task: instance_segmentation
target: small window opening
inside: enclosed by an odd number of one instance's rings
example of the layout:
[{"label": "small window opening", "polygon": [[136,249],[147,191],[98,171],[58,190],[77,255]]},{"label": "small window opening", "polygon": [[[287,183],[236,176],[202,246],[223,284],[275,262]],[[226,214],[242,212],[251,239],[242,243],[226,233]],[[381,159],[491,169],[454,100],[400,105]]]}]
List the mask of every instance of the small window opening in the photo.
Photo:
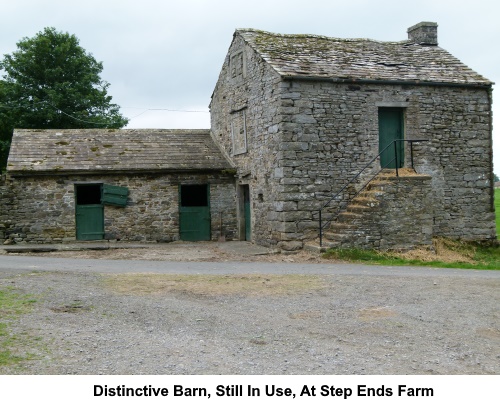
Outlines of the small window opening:
[{"label": "small window opening", "polygon": [[208,206],[208,200],[207,185],[181,185],[181,207],[195,207]]},{"label": "small window opening", "polygon": [[76,205],[92,205],[101,204],[101,184],[86,184],[84,185],[76,185]]}]

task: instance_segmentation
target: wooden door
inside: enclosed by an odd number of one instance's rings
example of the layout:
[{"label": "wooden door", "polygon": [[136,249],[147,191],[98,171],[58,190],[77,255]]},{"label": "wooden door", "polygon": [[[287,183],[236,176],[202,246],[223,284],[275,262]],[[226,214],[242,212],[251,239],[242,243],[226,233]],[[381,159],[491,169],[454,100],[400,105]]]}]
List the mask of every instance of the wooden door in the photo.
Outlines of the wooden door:
[{"label": "wooden door", "polygon": [[180,196],[179,219],[180,239],[188,241],[202,241],[211,239],[211,227],[209,186],[206,184],[204,185],[181,185],[179,194]]},{"label": "wooden door", "polygon": [[380,157],[381,167],[384,168],[398,168],[403,167],[404,161],[404,142],[396,142],[396,146],[390,144],[395,140],[404,139],[404,116],[402,108],[379,108],[378,119],[379,117],[379,152],[383,152]]},{"label": "wooden door", "polygon": [[75,207],[75,214],[76,236],[77,240],[102,240],[104,237],[104,207],[101,201],[102,188],[102,184],[77,184],[75,187],[75,197],[76,202]]},{"label": "wooden door", "polygon": [[76,205],[76,236],[77,240],[102,240],[104,237],[104,207],[100,203],[95,205]]}]

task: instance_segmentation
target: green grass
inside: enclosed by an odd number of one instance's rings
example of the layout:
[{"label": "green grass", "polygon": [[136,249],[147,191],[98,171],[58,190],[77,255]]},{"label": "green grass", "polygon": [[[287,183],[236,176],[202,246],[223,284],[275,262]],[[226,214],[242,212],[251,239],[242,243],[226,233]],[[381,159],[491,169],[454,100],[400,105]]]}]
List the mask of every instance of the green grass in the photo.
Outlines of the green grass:
[{"label": "green grass", "polygon": [[500,240],[500,189],[495,189],[494,196],[494,201],[496,216],[496,222],[497,236]]},{"label": "green grass", "polygon": [[[449,268],[456,268],[486,270],[500,270],[500,246],[485,246],[472,243],[459,242],[453,243],[449,240],[448,247],[453,251],[457,251],[464,254],[464,256],[470,258],[473,263],[466,261],[452,261],[454,262],[436,260],[428,261],[404,258],[395,253],[387,252],[381,252],[373,250],[351,249],[330,249],[322,256],[326,258],[352,262],[396,266],[402,266],[406,265],[419,266]],[[496,222],[497,236],[500,240],[500,189],[495,189],[494,197],[494,201],[496,216]]]},{"label": "green grass", "polygon": [[349,249],[330,249],[322,256],[328,259],[334,259],[351,262],[395,266],[406,266],[404,265],[447,268],[475,269],[480,270],[500,270],[500,246],[483,246],[478,244],[463,242],[449,242],[447,245],[447,249],[461,254],[469,260],[459,261],[441,261],[437,255],[435,260],[431,260],[427,261],[415,259],[407,259],[394,252],[381,252],[373,250],[365,250],[353,248]]},{"label": "green grass", "polygon": [[0,287],[0,318],[3,322],[0,322],[0,366],[5,366],[14,364],[27,359],[31,358],[31,354],[21,355],[14,354],[16,347],[23,345],[25,338],[14,334],[9,330],[9,323],[17,318],[22,314],[30,311],[35,301],[31,296],[18,293],[13,288],[5,287]]}]

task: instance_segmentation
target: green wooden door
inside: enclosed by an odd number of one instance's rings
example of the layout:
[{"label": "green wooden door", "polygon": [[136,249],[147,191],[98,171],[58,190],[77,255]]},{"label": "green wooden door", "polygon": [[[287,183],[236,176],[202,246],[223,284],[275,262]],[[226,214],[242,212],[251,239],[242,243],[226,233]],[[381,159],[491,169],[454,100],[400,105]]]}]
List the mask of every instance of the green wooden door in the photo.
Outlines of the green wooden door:
[{"label": "green wooden door", "polygon": [[179,222],[180,234],[180,239],[187,241],[202,241],[211,239],[211,231],[210,204],[209,189],[208,185],[180,185],[180,192]]},{"label": "green wooden door", "polygon": [[96,184],[75,184],[75,201],[76,236],[77,240],[102,240],[104,237],[104,207],[101,200],[102,188],[102,184],[98,183]]},{"label": "green wooden door", "polygon": [[249,186],[243,186],[244,211],[245,223],[245,240],[250,242],[251,238],[251,210],[250,197]]},{"label": "green wooden door", "polygon": [[197,241],[210,240],[210,211],[209,207],[180,207],[180,239],[187,241]]},{"label": "green wooden door", "polygon": [[[381,152],[394,141],[400,139],[404,139],[403,108],[379,108],[379,152]],[[383,168],[390,168],[403,167],[404,159],[404,142],[397,142],[395,149],[394,145],[389,146],[380,156],[381,166]],[[396,154],[396,150],[397,148],[397,157]]]},{"label": "green wooden door", "polygon": [[104,208],[102,204],[90,204],[86,205],[76,205],[76,236],[77,240],[102,240],[104,237]]}]

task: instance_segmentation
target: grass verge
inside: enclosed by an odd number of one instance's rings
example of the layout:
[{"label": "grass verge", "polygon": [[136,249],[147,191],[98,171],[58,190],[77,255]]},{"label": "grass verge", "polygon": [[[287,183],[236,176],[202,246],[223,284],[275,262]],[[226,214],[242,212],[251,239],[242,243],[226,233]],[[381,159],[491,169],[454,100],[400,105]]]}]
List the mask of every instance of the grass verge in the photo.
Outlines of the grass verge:
[{"label": "grass verge", "polygon": [[22,314],[30,311],[35,301],[31,296],[18,293],[12,288],[4,287],[0,287],[0,367],[15,364],[21,361],[31,358],[31,354],[20,355],[16,354],[16,347],[23,344],[24,337],[13,334],[9,329],[9,323],[14,320]]},{"label": "grass verge", "polygon": [[494,201],[496,217],[496,222],[497,236],[500,240],[500,188],[494,190]]},{"label": "grass verge", "polygon": [[443,239],[435,239],[432,248],[427,249],[418,249],[408,252],[384,252],[372,250],[352,249],[330,249],[322,256],[325,258],[352,262],[394,266],[406,266],[404,265],[449,268],[473,269],[484,270],[500,270],[500,246],[486,246],[475,243],[455,241]]}]

